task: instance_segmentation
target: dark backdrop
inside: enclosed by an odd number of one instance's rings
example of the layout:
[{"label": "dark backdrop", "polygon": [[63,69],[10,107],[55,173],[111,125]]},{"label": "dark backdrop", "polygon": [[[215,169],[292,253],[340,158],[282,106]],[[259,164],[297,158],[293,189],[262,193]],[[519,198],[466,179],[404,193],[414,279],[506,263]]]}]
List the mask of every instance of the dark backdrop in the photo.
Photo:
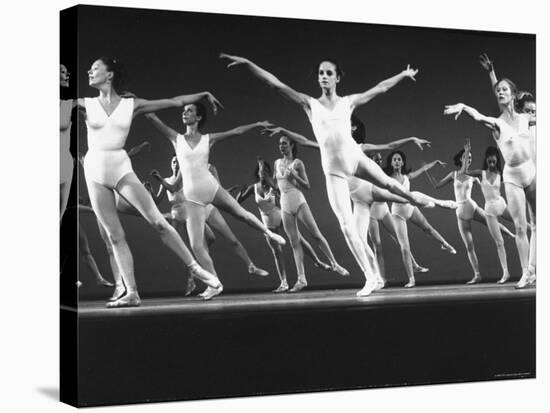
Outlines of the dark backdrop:
[{"label": "dark backdrop", "polygon": [[[498,75],[512,78],[522,90],[535,91],[535,36],[526,35],[238,16],[84,6],[79,8],[78,33],[79,58],[77,68],[69,68],[78,82],[80,96],[96,96],[98,92],[88,86],[86,71],[96,58],[103,55],[114,57],[125,64],[129,77],[126,89],[144,98],[158,98],[209,90],[226,106],[217,117],[209,116],[204,132],[218,132],[246,123],[267,119],[311,137],[312,131],[305,113],[254,78],[248,71],[240,67],[228,69],[217,56],[221,52],[245,56],[273,73],[296,90],[318,97],[320,93],[316,81],[316,62],[330,56],[342,62],[346,74],[339,88],[340,96],[363,91],[404,69],[409,64],[419,70],[416,83],[406,79],[386,94],[378,97],[355,112],[365,123],[369,142],[376,143],[408,136],[424,137],[433,140],[432,148],[423,152],[411,146],[405,148],[410,166],[417,168],[424,161],[439,159],[449,163],[447,169],[434,169],[433,174],[439,177],[451,169],[452,155],[461,148],[466,137],[472,138],[474,167],[479,168],[485,148],[492,143],[489,131],[465,116],[456,121],[442,115],[444,104],[464,102],[489,115],[498,115],[498,109],[486,74],[478,63],[478,54],[486,51],[494,61]],[[135,261],[136,276],[142,295],[180,294],[185,284],[185,270],[142,218],[121,216]],[[305,163],[312,187],[306,196],[316,220],[340,263],[350,270],[352,276],[345,280],[333,273],[318,272],[306,258],[306,271],[311,286],[360,287],[364,280],[346,245],[335,217],[329,207],[318,152],[301,148],[298,155]],[[423,211],[427,218],[459,252],[455,257],[441,251],[438,244],[415,227],[408,226],[413,253],[421,264],[430,267],[430,272],[417,276],[418,283],[464,282],[472,275],[453,212],[436,209]],[[210,252],[227,291],[247,289],[261,290],[275,287],[278,281],[270,252],[262,236],[226,214],[227,221],[248,250],[254,262],[273,273],[266,279],[248,275],[245,266],[229,252],[227,243],[219,238]],[[277,142],[250,132],[245,136],[217,144],[211,151],[211,162],[217,167],[224,187],[249,182],[257,154],[273,161],[278,155]],[[147,179],[151,168],[159,169],[164,176],[170,175],[169,161],[174,149],[144,119],[138,117],[134,121],[127,143],[127,149],[146,140],[152,143],[152,151],[142,153],[133,159],[134,170],[141,179]],[[483,278],[496,281],[502,275],[492,239],[484,227],[474,224],[474,236]],[[83,214],[80,219],[88,234],[92,251],[103,273],[110,278],[107,256],[93,217]],[[404,283],[406,279],[398,250],[383,233],[387,274],[390,281]],[[109,294],[93,286],[89,270],[81,264],[81,299]],[[445,198],[454,198],[451,185],[435,192],[423,174],[412,183],[412,188]],[[515,243],[507,238],[506,245],[512,277],[519,278],[520,270]],[[183,131],[178,110],[166,110],[158,114],[171,127]],[[78,127],[80,152],[86,153],[86,129],[81,118]],[[287,269],[290,283],[294,282],[296,273],[290,251],[287,247]],[[483,207],[483,199],[478,187],[473,190],[473,198]],[[79,182],[81,195],[88,196],[81,172]],[[251,198],[243,206],[258,214]],[[163,203],[160,210],[168,211],[168,203]]]}]

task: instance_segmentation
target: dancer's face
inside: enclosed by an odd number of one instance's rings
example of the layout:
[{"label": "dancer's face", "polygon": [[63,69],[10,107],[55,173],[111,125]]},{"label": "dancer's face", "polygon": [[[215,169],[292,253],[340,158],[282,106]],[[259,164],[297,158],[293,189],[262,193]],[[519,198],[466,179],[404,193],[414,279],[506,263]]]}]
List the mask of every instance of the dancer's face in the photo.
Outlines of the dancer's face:
[{"label": "dancer's face", "polygon": [[60,86],[63,87],[69,87],[70,74],[67,69],[62,63],[60,66]]},{"label": "dancer's face", "polygon": [[176,157],[174,156],[171,161],[171,168],[173,172],[174,176],[179,170],[179,164]]},{"label": "dancer's face", "polygon": [[508,104],[512,101],[513,101],[513,96],[511,88],[507,81],[502,81],[497,84],[497,85],[495,89],[498,103],[503,105]]},{"label": "dancer's face", "polygon": [[523,113],[525,113],[529,115],[529,121],[534,122],[536,122],[536,103],[534,102],[526,102],[524,105],[523,109]]},{"label": "dancer's face", "polygon": [[113,78],[114,74],[113,72],[108,70],[107,65],[101,60],[96,60],[88,71],[89,81],[89,85],[93,87],[97,87],[103,84],[111,82]]},{"label": "dancer's face", "polygon": [[190,104],[185,106],[183,111],[182,114],[182,122],[186,125],[191,125],[197,123],[198,123],[201,118],[202,117],[197,114],[197,109],[195,105],[194,104]]},{"label": "dancer's face", "polygon": [[403,166],[403,160],[400,154],[394,154],[392,157],[391,164],[394,171],[400,171]]},{"label": "dancer's face", "polygon": [[374,162],[380,166],[382,165],[382,155],[379,153],[375,153],[377,154],[374,154],[373,158],[372,158]]},{"label": "dancer's face", "polygon": [[291,150],[291,146],[290,141],[287,137],[283,136],[282,136],[279,141],[279,149],[281,154],[283,155],[287,155],[289,154]]},{"label": "dancer's face", "polygon": [[328,89],[334,89],[340,80],[340,76],[337,75],[336,67],[333,63],[325,61],[320,63],[318,70],[318,81],[321,88]]},{"label": "dancer's face", "polygon": [[486,159],[487,168],[492,171],[496,170],[497,160],[497,159],[496,155],[490,155],[492,156],[488,156]]}]

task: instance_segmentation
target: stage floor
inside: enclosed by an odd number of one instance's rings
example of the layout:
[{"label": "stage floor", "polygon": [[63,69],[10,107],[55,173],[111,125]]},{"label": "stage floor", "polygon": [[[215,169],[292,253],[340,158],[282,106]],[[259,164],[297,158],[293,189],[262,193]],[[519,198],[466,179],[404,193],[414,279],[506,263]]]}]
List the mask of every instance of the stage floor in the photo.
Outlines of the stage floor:
[{"label": "stage floor", "polygon": [[[105,308],[105,301],[81,301],[77,312],[80,318],[98,318],[128,316],[144,316],[181,313],[194,314],[202,314],[226,312],[250,312],[273,311],[277,312],[313,309],[346,308],[381,309],[387,307],[394,307],[466,302],[514,300],[525,300],[534,299],[536,295],[536,288],[530,287],[520,290],[514,289],[514,282],[503,285],[484,283],[473,285],[448,285],[420,286],[410,289],[402,287],[393,287],[381,290],[366,297],[356,297],[357,289],[321,290],[306,290],[299,293],[290,293],[275,294],[271,292],[231,294],[224,293],[210,301],[204,301],[198,297],[144,298],[141,307],[112,309]],[[61,307],[65,310],[76,311],[75,308]]]}]

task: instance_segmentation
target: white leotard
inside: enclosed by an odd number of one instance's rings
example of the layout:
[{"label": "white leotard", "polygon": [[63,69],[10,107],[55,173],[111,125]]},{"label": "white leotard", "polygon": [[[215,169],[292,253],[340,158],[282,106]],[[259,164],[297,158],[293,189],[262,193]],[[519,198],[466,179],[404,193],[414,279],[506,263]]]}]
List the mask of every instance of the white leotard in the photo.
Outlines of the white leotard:
[{"label": "white leotard", "polygon": [[274,165],[276,174],[277,184],[281,194],[281,207],[284,212],[295,216],[302,204],[306,203],[306,199],[301,191],[289,177],[288,169],[293,168],[293,166],[296,161],[296,158],[286,166],[283,163],[283,159],[276,160]]},{"label": "white leotard", "polygon": [[315,136],[320,146],[321,160],[322,165],[325,175],[333,175],[346,178],[355,174],[359,160],[364,155],[352,136],[350,123],[351,115],[351,106],[348,96],[339,98],[332,110],[326,108],[316,99],[310,98],[310,107],[311,111],[308,114]]},{"label": "white leotard", "polygon": [[529,116],[524,114],[519,114],[518,128],[516,129],[508,124],[504,120],[500,119],[499,125],[500,131],[498,135],[494,133],[493,135],[502,154],[505,165],[512,167],[518,166],[523,163],[532,158],[531,154],[532,138],[532,132],[529,128]]},{"label": "white leotard", "polygon": [[[399,203],[393,202],[391,209],[392,214],[401,218],[407,220],[411,217],[414,211],[414,206],[408,203]],[[402,185],[408,192],[410,189],[410,181],[408,175],[403,175],[403,181]]]},{"label": "white leotard", "polygon": [[460,182],[457,178],[457,171],[455,171],[453,177],[454,179],[453,184],[456,202],[457,202],[458,206],[456,210],[456,214],[458,218],[468,221],[473,219],[475,211],[477,207],[477,203],[471,198],[471,194],[473,186],[473,182],[477,179],[470,176],[468,176],[466,180]]},{"label": "white leotard", "polygon": [[481,189],[485,199],[485,204],[484,209],[487,215],[495,216],[499,216],[503,213],[506,208],[506,203],[504,199],[500,194],[500,190],[501,180],[500,174],[496,173],[496,177],[492,183],[487,179],[487,172],[482,169]]},{"label": "white leotard", "polygon": [[262,196],[259,190],[259,186],[262,185],[258,183],[254,185],[255,196],[255,200],[258,207],[259,208],[262,221],[267,227],[271,229],[275,229],[279,227],[281,223],[282,217],[280,208],[276,204],[276,197],[273,188],[270,188],[270,190]]},{"label": "white leotard", "polygon": [[84,168],[86,180],[96,182],[108,187],[115,188],[120,179],[127,174],[133,172],[130,160],[124,148],[132,121],[134,105],[134,98],[121,98],[119,103],[109,117],[101,105],[98,98],[85,98],[88,151],[84,160]]},{"label": "white leotard", "polygon": [[71,120],[71,113],[73,106],[73,100],[61,100],[60,103],[60,183],[71,182],[72,177],[74,162],[70,152],[70,142]]}]

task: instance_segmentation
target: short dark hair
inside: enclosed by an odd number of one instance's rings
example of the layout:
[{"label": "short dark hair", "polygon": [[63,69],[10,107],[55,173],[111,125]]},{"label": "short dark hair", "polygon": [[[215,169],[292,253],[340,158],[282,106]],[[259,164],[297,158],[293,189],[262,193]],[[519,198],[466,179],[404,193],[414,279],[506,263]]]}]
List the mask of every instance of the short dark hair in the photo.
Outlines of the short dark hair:
[{"label": "short dark hair", "polygon": [[352,130],[352,136],[357,143],[362,144],[360,143],[365,143],[366,139],[366,131],[364,123],[356,116],[352,114],[351,117],[351,125],[356,127],[355,131]]},{"label": "short dark hair", "polygon": [[502,164],[501,160],[500,153],[497,147],[493,146],[489,146],[486,150],[484,156],[482,170],[486,170],[487,168],[487,158],[491,156],[496,156],[497,161],[496,162],[496,167],[500,174],[502,174]]},{"label": "short dark hair", "polygon": [[386,174],[390,176],[393,174],[393,169],[391,165],[393,156],[397,154],[401,156],[403,163],[403,165],[401,169],[401,173],[403,174],[407,174],[411,171],[407,166],[407,159],[405,153],[399,150],[395,150],[388,154],[388,155],[386,159],[386,163],[383,169]]},{"label": "short dark hair", "polygon": [[107,70],[113,72],[112,86],[117,92],[121,90],[125,83],[126,79],[126,72],[124,66],[114,58],[109,57],[103,56],[95,60],[100,60],[107,68]]}]

